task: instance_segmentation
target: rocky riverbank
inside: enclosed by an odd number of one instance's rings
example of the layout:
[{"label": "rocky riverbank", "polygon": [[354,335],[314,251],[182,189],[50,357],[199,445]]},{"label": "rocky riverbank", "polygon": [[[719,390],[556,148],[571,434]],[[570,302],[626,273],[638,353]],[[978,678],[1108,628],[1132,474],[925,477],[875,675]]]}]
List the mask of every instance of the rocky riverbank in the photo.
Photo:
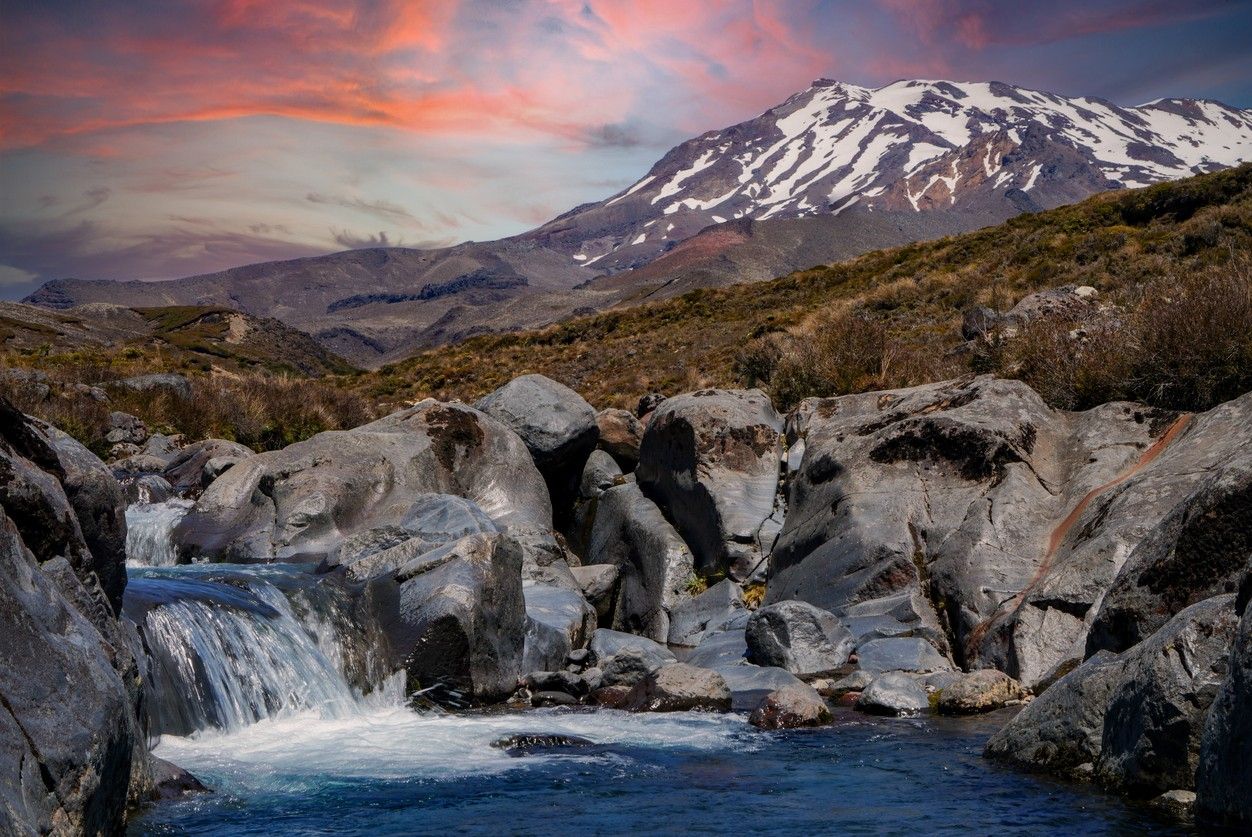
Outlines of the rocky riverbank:
[{"label": "rocky riverbank", "polygon": [[[128,438],[111,470],[58,432],[9,410],[4,435],[9,473],[3,496],[15,570],[2,591],[21,603],[19,622],[79,614],[72,640],[44,635],[45,645],[71,647],[118,682],[107,695],[82,693],[53,713],[54,725],[100,722],[91,739],[108,752],[51,761],[67,782],[92,794],[46,791],[36,806],[26,781],[4,789],[9,816],[21,825],[118,823],[125,806],[153,793],[143,737],[141,666],[153,643],[147,621],[120,620],[125,501],[188,497],[169,538],[170,562],[303,563],[357,626],[375,669],[404,671],[404,691],[422,705],[590,705],[642,712],[743,712],[761,729],[826,725],[836,702],[876,715],[969,715],[1013,705],[1025,706],[987,746],[988,757],[1099,784],[1127,795],[1195,806],[1201,818],[1246,822],[1252,790],[1249,576],[1252,562],[1252,394],[1194,416],[1114,402],[1080,414],[1052,410],[1024,384],[983,376],[906,389],[807,401],[781,416],[760,391],[709,390],[642,400],[637,411],[597,410],[566,386],[534,374],[516,379],[472,406],[427,400],[350,431],[332,431],[263,455],[214,439],[188,445],[117,422]],[[30,671],[26,646],[3,638],[4,672]],[[58,674],[3,683],[6,699],[52,683]],[[45,764],[40,742],[30,738],[14,765]],[[33,584],[47,592],[39,602],[16,595]],[[370,677],[348,677],[368,691]]]}]

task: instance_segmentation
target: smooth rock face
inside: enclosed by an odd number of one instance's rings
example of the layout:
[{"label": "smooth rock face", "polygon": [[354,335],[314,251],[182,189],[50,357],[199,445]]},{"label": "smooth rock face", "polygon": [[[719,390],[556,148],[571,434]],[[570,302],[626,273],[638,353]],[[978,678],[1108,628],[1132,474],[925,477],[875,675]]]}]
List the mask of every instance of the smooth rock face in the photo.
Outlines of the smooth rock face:
[{"label": "smooth rock face", "polygon": [[741,588],[731,580],[724,579],[693,598],[679,603],[671,610],[668,644],[692,647],[699,645],[702,638],[709,633],[718,629],[738,614],[746,612]]},{"label": "smooth rock face", "polygon": [[1003,707],[1010,702],[1022,699],[1028,694],[1017,681],[994,669],[983,669],[954,677],[952,682],[942,686],[936,708],[941,715],[965,715],[989,712]]},{"label": "smooth rock face", "polygon": [[675,660],[673,653],[663,646],[644,637],[602,628],[594,631],[588,647],[597,660],[605,661],[625,650],[630,649],[639,652],[650,668],[654,669]]},{"label": "smooth rock face", "polygon": [[613,564],[619,568],[618,595],[614,610],[613,624],[616,629],[633,632],[665,643],[669,633],[669,611],[687,597],[686,586],[694,574],[693,558],[686,544],[653,503],[644,496],[637,485],[629,483],[608,489],[600,497],[585,559],[587,564]]},{"label": "smooth rock face", "polygon": [[551,509],[545,485],[528,452],[516,434],[491,417],[467,407],[428,400],[351,431],[328,431],[281,450],[248,457],[214,480],[174,533],[183,559],[246,562],[285,561],[320,561],[334,554],[347,537],[364,530],[396,524],[420,496],[433,493],[455,495],[473,501],[497,526],[530,526],[551,529]]},{"label": "smooth rock face", "polygon": [[731,691],[732,700],[731,709],[737,712],[752,712],[766,696],[778,690],[791,687],[798,688],[807,687],[805,683],[783,669],[775,667],[762,667],[744,663],[719,665],[714,668],[722,677]]},{"label": "smooth rock face", "polygon": [[857,709],[870,714],[891,715],[895,716],[917,714],[929,709],[929,698],[923,686],[914,678],[902,672],[889,672],[877,676],[861,694],[856,704]]},{"label": "smooth rock face", "polygon": [[480,400],[476,408],[500,420],[521,438],[547,482],[560,526],[570,514],[579,478],[588,455],[595,446],[599,434],[595,410],[577,393],[562,384],[540,375],[532,374],[516,378]]},{"label": "smooth rock face", "polygon": [[501,534],[467,536],[437,553],[417,557],[394,573],[394,578],[376,579],[375,586],[381,624],[396,658],[408,673],[408,692],[434,688],[428,697],[446,703],[488,703],[506,698],[513,692],[522,669],[526,616],[521,577],[521,548],[516,542]]},{"label": "smooth rock face", "polygon": [[697,567],[703,573],[725,571],[742,581],[760,570],[776,536],[775,506],[779,477],[780,440],[783,423],[765,395],[759,391],[704,390],[666,399],[651,416],[642,443],[636,477],[644,492],[662,506],[694,553]]},{"label": "smooth rock face", "polygon": [[1233,596],[1219,596],[1186,608],[1147,640],[1125,653],[1126,664],[1110,699],[1104,723],[1100,757],[1096,760],[1096,778],[1103,784],[1137,796],[1152,796],[1174,788],[1193,788],[1207,713],[1225,677],[1238,625]]},{"label": "smooth rock face", "polygon": [[590,564],[571,568],[571,573],[588,601],[596,610],[599,619],[602,623],[611,617],[619,575],[618,566],[611,564]]},{"label": "smooth rock face", "polygon": [[[798,409],[793,434],[804,449],[802,462],[789,482],[788,516],[772,557],[768,602],[801,598],[851,621],[850,610],[907,593],[944,605],[954,659],[965,667],[1001,669],[1031,688],[1084,657],[1089,627],[1119,571],[1138,547],[1194,503],[1198,490],[1215,479],[1237,480],[1251,452],[1252,399],[1246,396],[1193,419],[1129,404],[1108,404],[1083,413],[1053,411],[1022,383],[979,377],[894,391],[809,400]],[[939,623],[931,607],[914,621],[877,619],[856,624],[852,631],[928,637],[942,651],[947,644],[931,633]],[[1149,632],[1198,596],[1215,594],[1206,582],[1165,607],[1144,627]],[[1206,531],[1225,531],[1220,520]]]},{"label": "smooth rock face", "polygon": [[601,411],[596,417],[599,431],[598,448],[607,453],[625,470],[633,470],[639,458],[639,451],[644,433],[644,425],[631,412],[624,410],[612,408]]},{"label": "smooth rock face", "polygon": [[698,646],[687,655],[686,661],[694,665],[711,668],[719,668],[726,665],[744,664],[748,663],[747,654],[746,628],[728,628],[707,633],[702,638]]},{"label": "smooth rock face", "polygon": [[571,651],[584,645],[595,628],[595,612],[579,592],[563,588],[525,581],[523,588],[526,619],[526,631],[522,664],[522,671],[554,670],[562,665]]},{"label": "smooth rock face", "polygon": [[752,615],[747,624],[746,633],[749,660],[757,665],[781,667],[802,678],[820,677],[832,674],[847,661],[855,646],[854,638],[833,614],[802,601],[787,601],[761,608]]},{"label": "smooth rock face", "polygon": [[1218,821],[1248,827],[1252,822],[1252,734],[1252,606],[1245,605],[1237,636],[1230,652],[1227,677],[1212,705],[1204,731],[1196,775],[1196,806],[1200,814]]},{"label": "smooth rock face", "polygon": [[664,665],[637,683],[626,697],[625,708],[631,711],[704,711],[725,712],[731,709],[731,692],[722,676],[714,671],[676,662]]},{"label": "smooth rock face", "polygon": [[1081,765],[1094,762],[1100,753],[1106,709],[1110,698],[1118,683],[1126,661],[1105,650],[1097,654],[1063,677],[1028,704],[1003,728],[989,739],[984,755],[1028,769],[1068,774]]},{"label": "smooth rock face", "polygon": [[750,724],[762,729],[778,729],[820,726],[831,722],[831,714],[824,700],[811,686],[786,686],[767,695],[753,711],[749,719]]},{"label": "smooth rock face", "polygon": [[901,671],[917,672],[921,673],[952,670],[951,663],[924,640],[914,637],[876,639],[866,642],[856,649],[858,664],[862,669],[872,672]]}]

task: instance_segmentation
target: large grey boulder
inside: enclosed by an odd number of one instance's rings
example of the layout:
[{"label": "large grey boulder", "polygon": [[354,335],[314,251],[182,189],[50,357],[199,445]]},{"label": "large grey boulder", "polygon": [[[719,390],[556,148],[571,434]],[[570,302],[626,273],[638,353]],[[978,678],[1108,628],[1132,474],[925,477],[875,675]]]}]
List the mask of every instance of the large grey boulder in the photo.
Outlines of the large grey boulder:
[{"label": "large grey boulder", "polygon": [[984,752],[987,757],[1026,769],[1068,775],[1084,764],[1093,764],[1100,752],[1106,711],[1109,699],[1117,686],[1126,661],[1103,650],[1063,677],[1028,704],[1004,727],[989,739]]},{"label": "large grey boulder", "polygon": [[887,672],[876,677],[861,693],[856,703],[856,708],[869,714],[895,716],[912,715],[927,711],[929,707],[929,697],[924,687],[916,678],[901,672]]},{"label": "large grey boulder", "polygon": [[687,585],[694,576],[693,558],[686,544],[654,504],[632,482],[608,489],[600,496],[585,560],[589,564],[613,564],[619,568],[618,592],[613,621],[614,628],[639,634],[664,643],[669,633],[669,611],[687,597]]},{"label": "large grey boulder", "polygon": [[855,646],[855,639],[833,614],[802,601],[785,601],[758,609],[747,622],[746,635],[749,660],[757,665],[781,667],[802,678],[814,678],[833,674],[846,663]]},{"label": "large grey boulder", "polygon": [[556,670],[563,666],[570,652],[585,645],[595,628],[596,613],[580,593],[574,590],[529,581],[523,583],[526,624],[522,668],[523,672]]},{"label": "large grey boulder", "polygon": [[953,669],[952,664],[928,642],[918,637],[892,637],[870,640],[857,647],[858,666],[869,672],[904,671],[923,673],[949,671]]},{"label": "large grey boulder", "polygon": [[428,400],[351,431],[328,431],[281,450],[249,456],[214,480],[174,533],[183,560],[251,562],[280,561],[320,561],[334,554],[348,537],[366,530],[398,524],[419,497],[433,493],[455,495],[473,501],[498,527],[527,526],[551,529],[551,509],[545,485],[525,446],[515,433],[488,415],[465,406]]},{"label": "large grey boulder", "polygon": [[[1140,544],[1196,502],[1200,487],[1226,473],[1232,481],[1252,456],[1252,397],[1243,397],[1192,419],[1131,404],[1112,403],[1081,413],[1054,411],[1021,382],[974,377],[907,389],[807,401],[797,412],[789,435],[804,454],[788,485],[788,515],[772,557],[768,603],[799,597],[850,620],[853,608],[868,607],[887,613],[872,603],[902,596],[925,603],[914,619],[858,624],[853,630],[926,637],[966,668],[995,667],[1034,688],[1085,657],[1089,629],[1117,575]],[[1162,608],[1148,632],[1197,596],[1212,595],[1214,588],[1200,583],[1189,596]],[[947,625],[951,643],[933,634],[941,623]],[[942,603],[943,620],[929,602]]]},{"label": "large grey boulder", "polygon": [[687,664],[674,662],[664,665],[635,684],[626,696],[623,708],[632,711],[668,712],[673,711],[701,711],[724,712],[731,710],[731,692],[722,676],[713,670],[698,668]]},{"label": "large grey boulder", "polygon": [[595,608],[600,624],[607,624],[611,619],[620,571],[615,564],[588,564],[570,568],[571,573],[587,601]]},{"label": "large grey boulder", "polygon": [[698,646],[705,635],[720,628],[737,615],[746,612],[741,588],[731,580],[725,579],[710,587],[693,598],[679,603],[671,610],[668,640],[669,645],[693,647]]},{"label": "large grey boulder", "polygon": [[582,467],[598,438],[597,413],[579,394],[564,385],[538,374],[529,374],[514,379],[483,398],[476,405],[478,409],[496,418],[517,433],[528,449],[549,487],[559,527],[570,515]]},{"label": "large grey boulder", "polygon": [[600,628],[594,631],[588,647],[597,660],[604,661],[626,650],[636,651],[652,670],[676,659],[674,654],[665,647],[644,637],[612,630]]},{"label": "large grey boulder", "polygon": [[727,665],[719,665],[714,668],[722,677],[731,692],[731,710],[738,712],[752,712],[770,694],[781,689],[790,688],[804,688],[808,685],[785,670],[777,667],[764,667],[743,663]]},{"label": "large grey boulder", "polygon": [[127,687],[110,662],[110,647],[88,619],[62,596],[54,583],[41,572],[11,520],[0,511],[0,691],[5,711],[0,713],[0,818],[6,833],[113,834],[121,831],[137,748],[144,748],[144,735],[134,715]]},{"label": "large grey boulder", "polygon": [[1243,615],[1230,654],[1227,677],[1211,707],[1203,735],[1196,775],[1196,807],[1201,816],[1247,829],[1252,823],[1252,725],[1252,607],[1242,595]]},{"label": "large grey boulder", "polygon": [[173,373],[153,373],[107,382],[107,386],[143,393],[167,393],[181,399],[189,399],[192,395],[192,388],[190,380],[181,374]]},{"label": "large grey boulder", "polygon": [[1207,713],[1225,677],[1238,624],[1231,596],[1219,596],[1186,608],[1148,639],[1125,654],[1127,660],[1105,715],[1100,755],[1096,762],[1096,778],[1104,784],[1139,797],[1153,796],[1175,788],[1193,788]]},{"label": "large grey boulder", "polygon": [[200,491],[229,468],[255,454],[252,450],[241,444],[221,439],[205,439],[187,445],[172,454],[162,474],[175,488],[177,492],[184,495]]},{"label": "large grey boulder", "polygon": [[380,620],[397,663],[407,671],[407,692],[421,691],[432,699],[454,705],[497,702],[513,693],[521,673],[526,629],[526,610],[521,579],[522,550],[516,542],[502,534],[475,534],[414,559],[397,570],[393,576],[375,579],[373,590]]},{"label": "large grey boulder", "polygon": [[698,645],[686,656],[686,661],[702,667],[717,668],[726,665],[747,663],[746,627],[726,627],[705,634]]},{"label": "large grey boulder", "polygon": [[968,715],[987,712],[1002,708],[1012,702],[1024,699],[1028,695],[1018,682],[1002,672],[992,669],[983,669],[956,675],[953,680],[940,688],[935,708],[941,715]]},{"label": "large grey boulder", "polygon": [[724,572],[741,581],[760,571],[781,523],[776,513],[782,421],[762,391],[703,390],[666,399],[651,416],[642,442],[636,477],[642,490],[662,507],[693,551],[698,569],[704,574]]}]

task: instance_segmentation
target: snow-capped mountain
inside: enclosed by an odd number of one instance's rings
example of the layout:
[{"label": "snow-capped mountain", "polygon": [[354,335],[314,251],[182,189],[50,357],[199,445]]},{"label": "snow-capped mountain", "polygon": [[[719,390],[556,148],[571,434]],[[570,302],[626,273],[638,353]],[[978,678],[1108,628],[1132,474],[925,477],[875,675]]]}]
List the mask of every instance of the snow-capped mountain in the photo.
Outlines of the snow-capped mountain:
[{"label": "snow-capped mountain", "polygon": [[439,250],[380,248],[256,265],[160,283],[63,280],[48,282],[26,300],[59,309],[90,301],[145,305],[218,304],[277,319],[313,334],[326,346],[366,366],[401,357],[418,347],[486,331],[520,328],[557,321],[578,312],[703,286],[764,279],[875,249],[975,229],[1019,214],[1070,203],[1100,191],[1176,179],[1252,160],[1252,113],[1201,100],[1165,99],[1130,108],[1091,98],[1068,98],[994,82],[901,81],[875,90],[823,79],[754,119],[691,139],[672,149],[637,183],[602,201],[577,207],[533,231],[494,242],[471,242]]},{"label": "snow-capped mountain", "polygon": [[578,240],[571,259],[604,273],[640,265],[707,226],[739,218],[770,219],[843,212],[849,209],[962,212],[997,220],[1017,212],[1056,206],[1105,189],[1139,186],[1227,167],[1252,158],[1252,113],[1209,101],[1166,98],[1135,107],[1121,107],[1100,99],[1064,97],[996,82],[901,81],[875,90],[823,79],[756,118],[691,140],[671,150],[638,182],[602,203],[582,208],[540,229]]}]

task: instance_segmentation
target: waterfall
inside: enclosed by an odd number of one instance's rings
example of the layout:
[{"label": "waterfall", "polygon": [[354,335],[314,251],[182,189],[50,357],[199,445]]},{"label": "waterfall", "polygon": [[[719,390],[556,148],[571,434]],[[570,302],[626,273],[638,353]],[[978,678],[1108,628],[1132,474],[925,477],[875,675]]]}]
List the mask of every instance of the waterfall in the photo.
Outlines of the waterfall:
[{"label": "waterfall", "polygon": [[139,503],[129,506],[126,511],[127,531],[126,548],[127,564],[141,566],[174,566],[177,562],[177,552],[172,537],[173,531],[192,506],[192,501],[178,498],[174,498],[158,503]]},{"label": "waterfall", "polygon": [[[372,647],[370,636],[345,637],[336,632],[351,621],[335,610],[343,604],[310,575],[308,568],[277,565],[250,567],[204,565],[132,570],[124,604],[125,615],[139,628],[146,651],[148,713],[151,733],[183,735],[209,728],[234,730],[262,720],[311,711],[324,718],[340,718],[360,712],[366,699],[361,693],[383,685],[376,667],[358,665]],[[349,679],[371,678],[360,690],[350,684]]]}]

